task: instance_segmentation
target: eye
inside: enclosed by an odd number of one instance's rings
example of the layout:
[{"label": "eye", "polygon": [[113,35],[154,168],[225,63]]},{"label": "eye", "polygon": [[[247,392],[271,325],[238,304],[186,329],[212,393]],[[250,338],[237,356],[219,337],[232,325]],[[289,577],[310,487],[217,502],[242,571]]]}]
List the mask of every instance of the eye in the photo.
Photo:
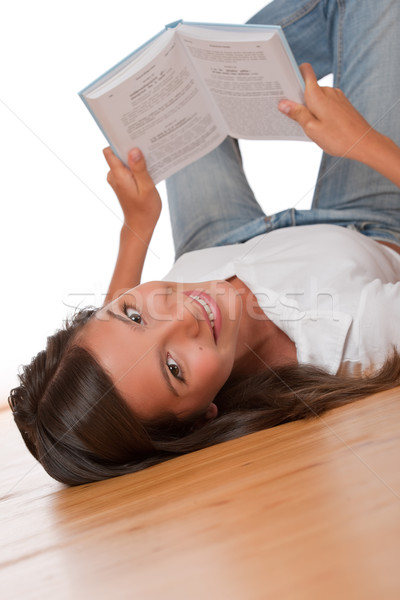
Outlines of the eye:
[{"label": "eye", "polygon": [[184,378],[182,370],[178,363],[172,358],[170,354],[167,354],[167,358],[166,363],[168,368],[173,376],[174,377],[182,381],[185,381]]},{"label": "eye", "polygon": [[125,302],[123,305],[123,311],[126,316],[135,323],[140,324],[142,324],[143,320],[141,315],[140,312],[131,306],[128,306]]}]

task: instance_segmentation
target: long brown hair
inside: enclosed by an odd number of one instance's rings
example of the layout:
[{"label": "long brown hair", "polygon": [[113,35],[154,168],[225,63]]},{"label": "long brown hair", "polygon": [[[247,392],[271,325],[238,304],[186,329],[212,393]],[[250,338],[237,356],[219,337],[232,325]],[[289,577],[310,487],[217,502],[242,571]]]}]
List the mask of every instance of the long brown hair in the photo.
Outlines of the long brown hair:
[{"label": "long brown hair", "polygon": [[180,421],[172,415],[151,423],[142,422],[137,419],[117,391],[111,379],[87,350],[74,344],[74,336],[94,314],[95,310],[85,309],[77,314],[64,328],[48,338],[46,349],[38,354],[19,376],[20,385],[11,391],[9,401],[15,420],[27,447],[50,475],[60,482],[71,485],[83,484],[137,471],[179,455],[287,422],[319,415],[327,410],[362,398],[368,395],[400,385],[400,356],[395,350],[377,373],[367,377],[335,376],[311,365],[295,365],[285,366],[235,381],[229,380],[220,391],[215,400],[219,408],[219,417],[200,426],[193,421]]}]

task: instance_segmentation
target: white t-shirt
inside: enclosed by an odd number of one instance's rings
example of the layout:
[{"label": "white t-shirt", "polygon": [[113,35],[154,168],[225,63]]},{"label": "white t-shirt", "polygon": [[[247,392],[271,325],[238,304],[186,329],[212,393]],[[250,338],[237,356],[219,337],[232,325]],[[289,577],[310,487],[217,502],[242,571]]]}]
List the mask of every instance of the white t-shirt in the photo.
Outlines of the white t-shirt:
[{"label": "white t-shirt", "polygon": [[279,229],[256,237],[244,243],[205,249],[187,253],[179,258],[164,280],[179,282],[196,282],[225,279],[235,275],[250,288],[267,316],[295,342],[298,362],[321,366],[335,375],[341,366],[350,370],[376,368],[382,364],[394,345],[400,346],[400,254],[355,231],[333,225],[310,225]]}]

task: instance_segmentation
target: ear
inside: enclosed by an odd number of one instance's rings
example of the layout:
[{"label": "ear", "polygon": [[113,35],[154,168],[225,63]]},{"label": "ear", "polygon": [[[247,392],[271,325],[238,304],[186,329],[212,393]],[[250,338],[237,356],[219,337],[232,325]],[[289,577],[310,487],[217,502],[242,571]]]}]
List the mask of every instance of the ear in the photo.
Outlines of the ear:
[{"label": "ear", "polygon": [[193,430],[195,430],[199,429],[204,426],[207,422],[216,418],[218,414],[218,409],[215,403],[211,403],[207,409],[206,413],[204,413],[200,416],[197,419],[193,425]]},{"label": "ear", "polygon": [[216,418],[218,414],[218,408],[214,402],[212,402],[208,408],[205,414],[205,419],[207,420],[211,420]]}]

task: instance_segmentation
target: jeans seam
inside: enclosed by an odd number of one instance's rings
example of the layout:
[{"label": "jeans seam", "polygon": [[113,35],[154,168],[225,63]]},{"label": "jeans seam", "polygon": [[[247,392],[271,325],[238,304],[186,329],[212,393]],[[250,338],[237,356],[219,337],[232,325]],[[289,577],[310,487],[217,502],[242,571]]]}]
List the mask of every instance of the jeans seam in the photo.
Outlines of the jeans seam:
[{"label": "jeans seam", "polygon": [[335,87],[340,87],[340,83],[342,74],[343,54],[343,25],[345,10],[345,0],[338,0],[339,18],[338,30],[337,51],[337,71],[335,81]]},{"label": "jeans seam", "polygon": [[320,0],[310,0],[310,2],[299,9],[291,15],[280,21],[280,25],[283,29],[291,25],[305,16],[313,10],[320,2]]}]

